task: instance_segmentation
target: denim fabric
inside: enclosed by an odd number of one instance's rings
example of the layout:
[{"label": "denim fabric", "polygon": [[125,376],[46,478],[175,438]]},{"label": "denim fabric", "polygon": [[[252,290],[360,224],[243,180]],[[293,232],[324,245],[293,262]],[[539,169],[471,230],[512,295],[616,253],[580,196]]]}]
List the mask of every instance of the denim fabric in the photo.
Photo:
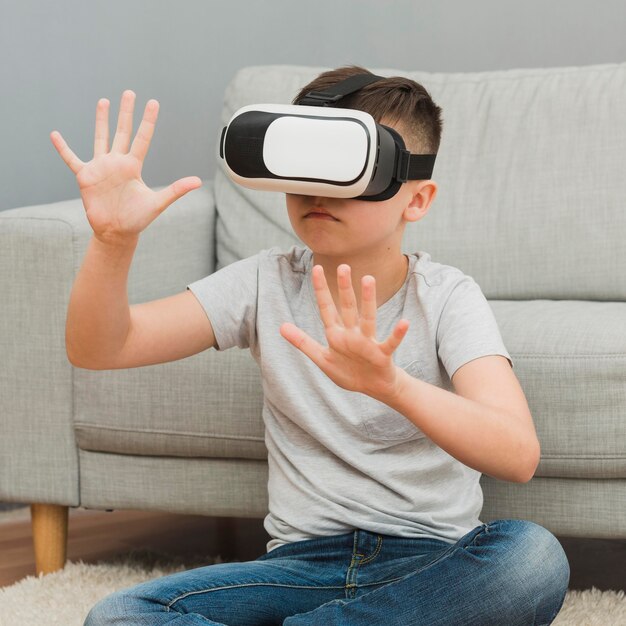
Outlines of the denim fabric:
[{"label": "denim fabric", "polygon": [[548,530],[530,521],[509,519],[479,525],[453,544],[434,539],[412,539],[382,535],[358,529],[349,533],[289,543],[276,548],[253,561],[215,564],[169,575],[113,593],[96,604],[86,618],[85,626],[122,625],[144,626],[173,625],[284,626],[449,625],[506,626],[551,624],[562,606],[569,581],[569,564],[560,543]]}]

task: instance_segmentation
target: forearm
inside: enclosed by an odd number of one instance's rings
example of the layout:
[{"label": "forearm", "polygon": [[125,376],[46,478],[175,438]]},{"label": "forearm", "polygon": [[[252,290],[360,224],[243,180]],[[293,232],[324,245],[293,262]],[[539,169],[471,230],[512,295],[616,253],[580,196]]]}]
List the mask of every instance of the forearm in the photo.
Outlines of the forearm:
[{"label": "forearm", "polygon": [[533,476],[538,460],[537,438],[530,435],[522,423],[514,417],[499,409],[487,406],[415,378],[400,369],[401,382],[398,393],[392,398],[380,399],[412,422],[439,447],[464,464],[480,472],[501,480],[517,482],[525,482]]},{"label": "forearm", "polygon": [[66,349],[71,362],[78,366],[93,369],[105,368],[112,358],[120,352],[126,340],[130,325],[130,312],[127,293],[127,285],[128,275],[138,238],[131,239],[126,242],[117,244],[106,244],[92,235],[81,267],[77,275],[70,295],[66,323]]}]

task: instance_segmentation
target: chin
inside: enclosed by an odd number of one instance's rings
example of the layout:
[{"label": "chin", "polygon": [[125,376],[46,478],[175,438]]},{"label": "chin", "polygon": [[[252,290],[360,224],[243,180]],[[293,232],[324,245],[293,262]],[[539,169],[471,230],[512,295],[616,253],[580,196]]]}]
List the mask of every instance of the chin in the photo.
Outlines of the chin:
[{"label": "chin", "polygon": [[324,255],[333,253],[334,244],[333,244],[327,240],[325,241],[320,238],[306,236],[301,233],[294,231],[301,244],[318,254],[322,254]]}]

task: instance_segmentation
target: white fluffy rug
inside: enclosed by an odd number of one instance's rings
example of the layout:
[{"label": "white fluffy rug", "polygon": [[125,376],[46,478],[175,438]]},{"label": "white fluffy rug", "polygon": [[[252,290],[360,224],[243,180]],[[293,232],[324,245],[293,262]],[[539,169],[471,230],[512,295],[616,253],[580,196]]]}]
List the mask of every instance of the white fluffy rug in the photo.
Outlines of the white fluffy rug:
[{"label": "white fluffy rug", "polygon": [[[151,552],[133,552],[123,559],[95,564],[86,564],[81,561],[74,563],[70,561],[62,571],[39,577],[30,576],[8,587],[0,588],[0,626],[58,625],[63,626],[81,626],[88,611],[99,599],[118,589],[128,587],[143,581],[197,566],[221,562],[221,557],[210,557],[184,564]],[[561,611],[554,622],[554,626],[626,626],[626,598],[624,592],[602,591],[593,588],[585,591],[569,591]]]}]

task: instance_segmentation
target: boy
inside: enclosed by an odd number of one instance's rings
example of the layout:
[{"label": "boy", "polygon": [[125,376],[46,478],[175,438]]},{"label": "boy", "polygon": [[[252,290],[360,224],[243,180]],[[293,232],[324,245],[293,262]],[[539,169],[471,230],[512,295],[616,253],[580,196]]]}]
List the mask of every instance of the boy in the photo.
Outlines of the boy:
[{"label": "boy", "polygon": [[[122,98],[116,136],[108,152],[108,101],[98,102],[93,160],[82,164],[56,132],[50,138],[76,177],[94,234],[70,296],[66,331],[67,354],[73,365],[93,369],[129,368],[184,358],[207,348],[247,347],[262,368],[269,471],[269,511],[264,524],[271,537],[266,554],[251,562],[217,564],[171,575],[111,594],[92,609],[85,624],[286,624],[290,626],[322,624],[550,624],[562,606],[569,579],[569,565],[558,540],[542,526],[521,520],[478,521],[483,498],[479,482],[481,471],[501,480],[527,482],[539,462],[539,446],[528,406],[490,308],[476,282],[455,268],[434,262],[425,251],[406,255],[400,251],[404,227],[425,217],[438,190],[434,180],[409,180],[393,197],[378,202],[286,194],[289,221],[305,247],[264,250],[189,285],[185,293],[128,308],[126,278],[140,232],[172,202],[202,183],[197,177],[182,178],[158,194],[148,189],[139,176],[157,118],[158,102],[148,101],[136,138],[129,150],[134,94],[126,90]],[[412,153],[437,153],[441,131],[440,111],[421,84],[399,77],[376,81],[333,105],[367,111],[379,122],[398,130]],[[311,91],[321,91],[365,68],[348,67],[324,73],[301,90],[294,103]]]}]

